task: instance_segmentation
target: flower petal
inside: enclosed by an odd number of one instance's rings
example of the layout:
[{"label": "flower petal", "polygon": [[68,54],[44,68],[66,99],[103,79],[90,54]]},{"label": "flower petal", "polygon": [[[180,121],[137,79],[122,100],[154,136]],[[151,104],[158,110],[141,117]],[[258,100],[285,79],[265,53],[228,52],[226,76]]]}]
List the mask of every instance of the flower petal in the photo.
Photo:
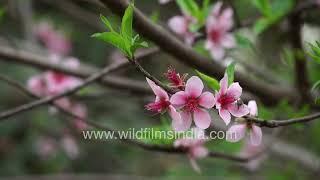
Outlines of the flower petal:
[{"label": "flower petal", "polygon": [[232,103],[234,104],[230,104],[228,107],[229,112],[234,116],[237,117],[242,117],[248,114],[249,114],[249,110],[248,106],[244,104],[240,105],[237,105],[237,103]]},{"label": "flower petal", "polygon": [[168,109],[168,112],[172,119],[172,126],[175,131],[185,131],[186,129],[185,124],[181,117],[180,113],[177,112],[175,108],[171,105],[170,105]]},{"label": "flower petal", "polygon": [[199,97],[201,94],[204,87],[203,83],[200,78],[196,76],[192,76],[187,82],[186,84],[185,91],[190,96],[195,97]]},{"label": "flower petal", "polygon": [[209,50],[211,55],[214,59],[220,61],[218,60],[222,60],[225,55],[225,51],[223,47],[219,44],[213,44],[211,48],[209,49],[207,50]]},{"label": "flower petal", "polygon": [[200,96],[199,101],[199,105],[208,109],[212,108],[215,104],[215,98],[213,94],[209,92],[205,92]]},{"label": "flower petal", "polygon": [[169,28],[175,33],[179,35],[185,35],[183,34],[187,33],[188,29],[187,24],[185,17],[181,16],[175,16],[170,19],[169,18],[168,24]]},{"label": "flower petal", "polygon": [[171,96],[170,100],[171,104],[179,106],[186,104],[187,96],[187,94],[183,91],[179,91],[181,92],[178,92]]},{"label": "flower petal", "polygon": [[250,131],[249,135],[251,144],[255,146],[257,146],[261,144],[262,138],[262,132],[261,128],[255,125],[253,125],[251,130]]},{"label": "flower petal", "polygon": [[215,3],[212,9],[212,14],[210,15],[214,16],[218,16],[220,14],[221,8],[223,4],[221,1],[217,1],[219,2]]},{"label": "flower petal", "polygon": [[238,82],[234,83],[232,83],[228,89],[227,92],[228,95],[231,96],[236,100],[238,100],[240,97],[242,93],[242,89]]},{"label": "flower petal", "polygon": [[194,171],[195,171],[200,174],[201,172],[201,170],[195,159],[193,157],[189,157],[189,160],[192,167]]},{"label": "flower petal", "polygon": [[230,142],[237,142],[241,140],[245,135],[246,131],[246,124],[239,124],[231,126],[227,132],[226,133],[226,140]]},{"label": "flower petal", "polygon": [[225,34],[222,38],[222,41],[221,42],[223,47],[227,48],[231,48],[235,47],[236,44],[235,41],[234,37],[230,34],[229,33]]},{"label": "flower petal", "polygon": [[228,110],[224,109],[219,109],[219,114],[221,118],[222,118],[226,125],[228,125],[230,123],[231,117],[231,116]]},{"label": "flower petal", "polygon": [[176,131],[183,131],[188,130],[191,126],[192,122],[192,118],[191,113],[183,111],[179,114],[181,115],[182,123],[174,122],[172,123],[178,123],[176,124],[172,124]]},{"label": "flower petal", "polygon": [[168,100],[169,100],[169,97],[166,91],[165,91],[160,87],[156,85],[153,81],[147,78],[146,77],[147,82],[156,96],[160,97],[158,98],[162,98]]},{"label": "flower petal", "polygon": [[258,110],[257,106],[256,101],[252,100],[248,102],[248,106],[250,113],[251,116],[257,116],[258,114]]},{"label": "flower petal", "polygon": [[193,116],[194,114],[194,121],[196,126],[202,129],[206,129],[210,126],[211,122],[211,118],[209,113],[205,110],[198,108],[199,109],[195,110]]},{"label": "flower petal", "polygon": [[197,158],[195,159],[203,158],[207,156],[208,156],[208,149],[203,146],[194,146],[193,148],[192,146],[190,150],[192,154],[192,157]]},{"label": "flower petal", "polygon": [[224,76],[220,81],[220,92],[219,90],[220,95],[222,95],[226,93],[228,88],[228,77],[226,73]]}]

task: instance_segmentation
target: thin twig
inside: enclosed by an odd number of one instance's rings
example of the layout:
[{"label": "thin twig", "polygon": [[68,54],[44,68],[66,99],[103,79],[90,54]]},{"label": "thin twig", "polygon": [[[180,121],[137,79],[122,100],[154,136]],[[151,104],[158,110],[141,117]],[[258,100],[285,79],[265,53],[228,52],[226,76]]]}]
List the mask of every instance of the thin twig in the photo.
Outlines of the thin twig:
[{"label": "thin twig", "polygon": [[243,120],[254,123],[259,126],[262,127],[274,128],[278,127],[291,125],[301,123],[306,123],[320,118],[320,112],[318,112],[313,114],[298,118],[295,118],[283,120],[266,120],[249,116],[245,116],[243,119],[239,118],[240,121]]}]

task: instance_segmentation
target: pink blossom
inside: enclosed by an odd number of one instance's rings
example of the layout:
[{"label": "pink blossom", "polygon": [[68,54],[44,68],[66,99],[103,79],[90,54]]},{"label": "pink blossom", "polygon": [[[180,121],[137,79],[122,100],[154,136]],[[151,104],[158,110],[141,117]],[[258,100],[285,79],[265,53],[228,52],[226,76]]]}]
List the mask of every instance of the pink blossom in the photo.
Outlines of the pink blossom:
[{"label": "pink blossom", "polygon": [[80,152],[79,153],[79,149],[78,145],[73,137],[69,135],[65,135],[62,139],[61,142],[61,146],[62,148],[70,159],[74,159],[78,157]]},{"label": "pink blossom", "polygon": [[165,113],[167,110],[172,119],[172,126],[174,130],[178,131],[182,131],[186,130],[184,126],[183,125],[182,120],[180,115],[176,110],[171,104],[169,100],[169,96],[168,96],[167,92],[160,87],[155,84],[154,82],[147,78],[146,77],[147,82],[156,96],[155,101],[146,105],[146,109],[157,113]]},{"label": "pink blossom", "polygon": [[220,60],[224,57],[225,53],[225,48],[233,48],[235,45],[235,41],[233,35],[229,32],[231,29],[233,25],[233,12],[231,8],[228,8],[224,10],[222,10],[222,2],[219,2],[215,4],[211,13],[208,17],[206,25],[207,40],[206,41],[205,46],[210,52],[215,59]]},{"label": "pink blossom", "polygon": [[70,41],[61,33],[55,30],[53,26],[47,22],[41,22],[35,29],[35,33],[36,35],[46,47],[49,51],[51,53],[53,53],[61,55],[66,55],[70,53],[71,49],[72,46]]},{"label": "pink blossom", "polygon": [[182,110],[181,115],[185,129],[189,129],[191,125],[192,121],[192,116],[196,125],[196,126],[202,129],[205,129],[209,127],[211,123],[211,119],[210,115],[206,109],[209,109],[213,107],[215,103],[214,95],[210,92],[206,92],[202,93],[204,86],[200,78],[196,76],[193,76],[187,81],[186,86],[184,91],[180,91],[176,93],[171,97],[170,102],[175,106],[179,107]]},{"label": "pink blossom", "polygon": [[41,73],[41,75],[37,75],[33,76],[27,81],[27,85],[28,89],[34,93],[39,96],[45,96],[47,93],[46,83],[42,75]]},{"label": "pink blossom", "polygon": [[85,122],[82,121],[85,119],[86,119],[88,115],[87,108],[84,104],[77,103],[75,104],[71,107],[71,112],[76,115],[82,118],[83,119],[75,119],[74,121],[74,125],[76,128],[77,129],[83,131],[81,130],[85,130],[89,127],[88,126]]},{"label": "pink blossom", "polygon": [[238,104],[238,101],[242,93],[242,89],[239,84],[238,82],[234,83],[232,83],[228,88],[228,77],[226,73],[222,80],[221,78],[220,84],[220,88],[219,92],[217,92],[215,97],[216,101],[216,107],[219,111],[219,114],[226,124],[227,126],[230,122],[231,118],[230,112],[233,116],[237,117],[241,117],[248,114],[249,112],[249,108],[244,104]]},{"label": "pink blossom", "polygon": [[[261,144],[262,138],[262,132],[261,128],[253,123],[240,123],[232,126],[230,128],[227,132],[227,141],[232,142],[237,142],[241,140],[241,139],[245,137],[247,130],[248,132],[250,141],[252,145],[257,146]],[[248,106],[250,110],[250,116],[256,116],[257,114],[257,106],[255,101],[250,101],[248,104]]]},{"label": "pink blossom", "polygon": [[167,72],[165,74],[166,78],[170,81],[170,87],[176,88],[182,90],[184,90],[185,86],[185,81],[187,74],[182,75],[182,76],[178,73],[177,73],[175,69],[171,67],[169,67]]},{"label": "pink blossom", "polygon": [[35,147],[34,147],[37,154],[39,156],[43,159],[47,159],[51,157],[56,155],[58,151],[57,143],[54,139],[47,137],[40,137],[36,142]]},{"label": "pink blossom", "polygon": [[190,45],[192,44],[196,36],[196,34],[190,31],[189,28],[190,25],[196,21],[191,17],[186,15],[187,16],[175,16],[170,19],[169,18],[168,24],[169,28],[175,33],[180,36],[183,37],[185,42]]},{"label": "pink blossom", "polygon": [[177,148],[181,148],[187,151],[188,157],[192,166],[195,171],[200,173],[200,169],[196,162],[196,159],[200,159],[205,157],[208,156],[208,151],[206,147],[204,147],[204,145],[206,141],[206,137],[203,130],[198,128],[193,128],[191,129],[192,135],[192,137],[188,136],[181,139],[175,140],[174,145]]},{"label": "pink blossom", "polygon": [[250,157],[257,156],[248,162],[242,165],[246,168],[251,171],[255,171],[259,168],[261,164],[266,158],[267,155],[264,153],[260,153],[264,151],[264,146],[261,144],[257,146],[252,145],[248,140],[246,140],[243,147],[242,148],[239,154],[244,157]]}]

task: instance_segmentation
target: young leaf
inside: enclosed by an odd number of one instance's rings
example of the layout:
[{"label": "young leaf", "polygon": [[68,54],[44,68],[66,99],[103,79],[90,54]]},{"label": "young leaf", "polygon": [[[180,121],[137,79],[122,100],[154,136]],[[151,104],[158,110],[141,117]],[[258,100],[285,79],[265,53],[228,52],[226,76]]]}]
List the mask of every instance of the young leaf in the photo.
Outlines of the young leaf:
[{"label": "young leaf", "polygon": [[132,37],[133,27],[132,28],[133,16],[133,11],[134,9],[133,4],[130,4],[127,8],[122,19],[121,28],[121,33],[124,38],[131,41]]},{"label": "young leaf", "polygon": [[226,70],[226,71],[228,78],[228,83],[229,85],[233,83],[234,79],[235,66],[235,62],[231,62],[233,63],[229,64]]},{"label": "young leaf", "polygon": [[316,82],[313,86],[311,90],[313,91],[320,87],[320,80]]},{"label": "young leaf", "polygon": [[201,14],[199,6],[197,4],[194,0],[178,0],[176,1],[180,8],[183,12],[196,18],[200,18],[199,17],[200,12]]},{"label": "young leaf", "polygon": [[271,5],[269,1],[270,0],[253,0],[253,3],[257,8],[263,15],[268,17],[271,16],[272,12]]},{"label": "young leaf", "polygon": [[196,72],[200,77],[201,79],[207,83],[207,85],[210,89],[218,91],[220,89],[220,85],[218,81],[216,79],[202,73],[196,70]]},{"label": "young leaf", "polygon": [[100,18],[102,22],[103,22],[108,29],[109,31],[114,32],[114,29],[113,29],[111,24],[107,19],[106,17],[101,14],[100,13]]},{"label": "young leaf", "polygon": [[119,49],[124,53],[125,53],[127,56],[129,52],[125,44],[125,42],[121,35],[115,32],[106,32],[102,33],[97,33],[92,35],[92,37],[93,37],[106,42],[109,43]]},{"label": "young leaf", "polygon": [[317,45],[312,45],[314,44],[309,43],[310,49],[311,47],[312,52],[307,52],[308,55],[315,61],[320,64],[320,49],[319,42],[316,42]]}]

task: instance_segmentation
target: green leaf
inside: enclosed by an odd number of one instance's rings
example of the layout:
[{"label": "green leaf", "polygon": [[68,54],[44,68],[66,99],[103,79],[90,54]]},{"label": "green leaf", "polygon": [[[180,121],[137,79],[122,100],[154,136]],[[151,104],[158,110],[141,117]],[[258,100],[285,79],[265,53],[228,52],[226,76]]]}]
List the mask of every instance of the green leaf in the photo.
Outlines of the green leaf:
[{"label": "green leaf", "polygon": [[309,42],[310,49],[311,47],[312,52],[307,52],[308,55],[315,61],[320,64],[320,43],[316,41],[316,45],[314,45],[310,43]]},{"label": "green leaf", "polygon": [[250,48],[254,47],[254,45],[247,37],[240,35],[242,34],[236,33],[235,35],[236,41],[239,46],[243,48]]},{"label": "green leaf", "polygon": [[254,0],[252,1],[253,3],[256,7],[263,15],[268,17],[271,16],[272,12],[271,5],[269,1],[270,0]]},{"label": "green leaf", "polygon": [[199,7],[195,1],[193,0],[178,0],[176,1],[181,10],[185,13],[194,17],[198,19],[201,12]]},{"label": "green leaf", "polygon": [[226,70],[226,71],[228,78],[228,83],[229,85],[233,83],[234,79],[235,66],[235,62],[231,62],[233,63],[229,64]]},{"label": "green leaf", "polygon": [[210,89],[218,91],[220,89],[220,85],[218,81],[214,78],[209,76],[202,73],[197,70],[196,71],[196,72],[200,77],[203,81],[205,81],[207,85]]},{"label": "green leaf", "polygon": [[316,82],[313,86],[311,90],[314,91],[319,88],[320,88],[320,80]]},{"label": "green leaf", "polygon": [[114,32],[114,29],[113,29],[111,24],[107,19],[106,17],[101,14],[100,13],[100,18],[102,22],[103,22],[108,29],[109,31]]},{"label": "green leaf", "polygon": [[259,21],[258,19],[254,25],[253,30],[257,35],[262,33],[263,32],[274,23],[274,20],[269,18],[262,17],[261,19],[260,17]]},{"label": "green leaf", "polygon": [[134,9],[133,4],[130,4],[127,8],[122,19],[121,28],[121,33],[124,38],[131,41],[133,32],[132,28],[133,29],[132,25],[133,23],[133,11]]},{"label": "green leaf", "polygon": [[96,38],[105,42],[109,43],[122,51],[124,54],[129,55],[129,52],[125,44],[125,41],[121,35],[115,32],[104,32],[102,33],[96,33],[91,36],[95,38]]}]

